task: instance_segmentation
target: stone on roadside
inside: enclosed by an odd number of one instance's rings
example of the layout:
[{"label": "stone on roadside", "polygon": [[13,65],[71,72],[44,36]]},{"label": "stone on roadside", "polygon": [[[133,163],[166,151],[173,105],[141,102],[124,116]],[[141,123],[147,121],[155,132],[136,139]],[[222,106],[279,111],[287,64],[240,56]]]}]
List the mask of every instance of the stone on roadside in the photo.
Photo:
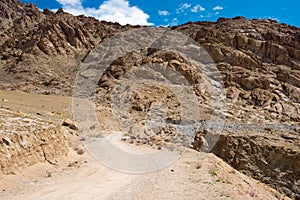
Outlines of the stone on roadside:
[{"label": "stone on roadside", "polygon": [[78,130],[78,128],[74,121],[69,119],[66,119],[62,124],[62,126],[70,127],[69,128],[74,130]]}]

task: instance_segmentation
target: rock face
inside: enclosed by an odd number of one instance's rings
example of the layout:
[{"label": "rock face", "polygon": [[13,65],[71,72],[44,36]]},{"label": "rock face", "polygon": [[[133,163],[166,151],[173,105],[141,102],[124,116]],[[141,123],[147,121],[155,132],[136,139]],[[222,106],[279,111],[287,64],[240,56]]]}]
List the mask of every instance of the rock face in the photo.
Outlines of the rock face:
[{"label": "rock face", "polygon": [[0,32],[0,60],[0,72],[0,88],[7,89],[16,89],[31,92],[35,92],[47,94],[70,94],[76,72],[80,63],[89,51],[105,38],[129,28],[129,26],[123,27],[116,23],[100,22],[93,18],[81,16],[75,17],[65,12],[61,9],[56,13],[46,10],[40,12],[35,5],[31,4],[26,5],[15,0],[6,0],[0,2],[0,19],[1,23]]},{"label": "rock face", "polygon": [[225,133],[220,136],[216,145],[212,152],[227,162],[235,168],[252,177],[259,180],[296,199],[300,198],[299,194],[300,190],[299,184],[300,170],[300,159],[299,142],[300,140],[299,135],[285,131],[273,131],[260,133],[254,132],[249,132],[245,133],[241,132],[239,134]]},{"label": "rock face", "polygon": [[66,156],[68,151],[64,136],[64,131],[57,126],[46,123],[39,119],[30,117],[20,112],[14,112],[6,109],[0,108],[0,174],[13,174],[23,167],[30,166],[39,162],[48,162],[51,164],[57,164],[57,159],[62,156]]},{"label": "rock face", "polygon": [[[251,20],[241,17],[231,19],[221,18],[216,22],[197,22],[169,28],[184,33],[202,45],[215,62],[221,76],[217,78],[212,71],[211,78],[224,84],[226,96],[226,107],[221,115],[225,123],[233,122],[237,124],[254,124],[258,127],[266,123],[273,123],[299,127],[300,115],[300,29],[296,27],[278,23],[273,20]],[[116,23],[100,22],[93,18],[82,16],[75,17],[65,12],[61,9],[54,13],[48,10],[41,12],[32,4],[26,5],[15,0],[5,0],[0,2],[0,89],[17,90],[47,94],[71,94],[73,83],[80,64],[87,56],[91,50],[106,38],[123,31],[140,27],[138,26],[122,26]],[[225,133],[220,136],[216,146],[212,151],[236,168],[248,174],[297,199],[299,192],[299,128],[284,132],[276,129],[266,129],[260,132],[250,131]],[[168,67],[182,74],[193,87],[199,103],[202,120],[211,120],[213,115],[217,115],[210,104],[211,97],[202,76],[196,71],[191,62],[177,54],[157,49],[141,49],[116,59],[99,79],[97,94],[97,104],[108,108],[112,91],[116,83],[130,70],[148,64],[153,64]],[[156,85],[152,85],[136,91],[130,100],[132,104],[130,112],[136,122],[142,122],[155,101],[168,108],[167,116],[170,123],[177,124],[181,121],[180,109],[182,105],[170,90]],[[206,148],[203,134],[195,134],[193,148],[200,150]],[[6,145],[11,143],[12,138],[3,138],[2,143]]]},{"label": "rock face", "polygon": [[[290,102],[299,103],[299,67],[300,65],[298,56],[300,47],[300,31],[298,28],[275,22],[271,20],[254,20],[250,21],[244,18],[238,17],[233,19],[221,19],[216,23],[202,22],[186,24],[178,27],[173,27],[174,30],[182,31],[203,45],[213,58],[218,64],[218,68],[225,77],[224,82],[229,94],[232,94],[227,96],[236,101],[242,101],[249,105],[262,107],[272,113],[285,112],[288,110],[283,111],[286,102]],[[291,120],[299,122],[298,115],[293,116]],[[231,93],[234,86],[235,94]],[[285,99],[288,101],[281,101]]]}]

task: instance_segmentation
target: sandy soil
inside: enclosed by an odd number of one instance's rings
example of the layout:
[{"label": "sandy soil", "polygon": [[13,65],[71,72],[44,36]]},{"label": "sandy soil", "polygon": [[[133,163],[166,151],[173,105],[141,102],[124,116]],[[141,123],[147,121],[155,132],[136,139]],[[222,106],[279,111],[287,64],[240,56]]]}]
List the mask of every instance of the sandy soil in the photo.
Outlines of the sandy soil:
[{"label": "sandy soil", "polygon": [[[6,189],[0,193],[0,199],[105,199],[190,199],[281,199],[279,194],[272,189],[234,170],[220,159],[212,154],[205,154],[192,151],[188,151],[174,164],[162,170],[155,172],[141,175],[121,173],[109,168],[105,167],[87,154],[78,158],[76,167],[50,166],[44,163],[33,166],[19,174],[12,176],[1,177],[1,181],[0,188]],[[46,170],[52,174],[49,178]]]}]

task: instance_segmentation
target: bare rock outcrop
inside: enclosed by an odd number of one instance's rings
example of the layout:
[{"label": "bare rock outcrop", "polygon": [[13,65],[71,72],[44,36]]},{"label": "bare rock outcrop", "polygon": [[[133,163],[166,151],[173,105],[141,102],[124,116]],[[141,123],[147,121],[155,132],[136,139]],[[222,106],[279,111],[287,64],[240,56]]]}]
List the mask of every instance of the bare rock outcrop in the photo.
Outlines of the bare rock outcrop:
[{"label": "bare rock outcrop", "polygon": [[300,198],[299,194],[300,190],[299,184],[300,170],[300,158],[299,147],[300,137],[294,132],[283,132],[277,131],[277,135],[274,135],[274,130],[259,133],[251,132],[246,134],[232,135],[232,133],[226,133],[220,136],[216,145],[212,152],[223,159],[237,169],[252,177],[259,180],[296,199]]},{"label": "bare rock outcrop", "polygon": [[20,112],[16,112],[1,108],[0,109],[0,174],[13,174],[22,168],[30,166],[39,162],[47,162],[56,166],[60,157],[66,156],[68,152],[67,144],[65,140],[65,132],[60,128],[52,124],[47,123],[37,118],[33,118]]},{"label": "bare rock outcrop", "polygon": [[117,23],[102,22],[90,17],[81,16],[75,17],[65,12],[61,8],[56,14],[46,9],[42,12],[37,9],[33,4],[26,4],[13,0],[0,1],[1,12],[0,13],[1,26],[0,45],[1,72],[0,79],[0,88],[5,89],[16,89],[28,92],[34,92],[46,94],[70,94],[75,76],[81,62],[89,52],[92,49],[104,39],[130,27],[123,27]]}]

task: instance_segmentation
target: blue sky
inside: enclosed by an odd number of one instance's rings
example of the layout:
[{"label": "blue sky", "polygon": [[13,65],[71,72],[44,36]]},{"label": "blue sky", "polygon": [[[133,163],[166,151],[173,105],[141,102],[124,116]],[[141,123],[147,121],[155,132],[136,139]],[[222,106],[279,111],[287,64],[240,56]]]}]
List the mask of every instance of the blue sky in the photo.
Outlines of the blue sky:
[{"label": "blue sky", "polygon": [[131,24],[152,25],[157,26],[161,25],[165,26],[170,25],[177,25],[185,23],[189,21],[204,21],[202,20],[214,21],[221,17],[227,17],[244,16],[248,18],[269,18],[278,20],[281,23],[285,23],[300,27],[300,0],[287,0],[283,1],[275,0],[269,0],[265,1],[261,0],[192,0],[105,0],[107,1],[99,0],[20,0],[27,3],[32,2],[35,4],[41,9],[47,8],[54,11],[61,7],[66,11],[76,15],[83,14],[94,17],[100,20],[104,20],[118,22],[122,24],[130,23]]}]

